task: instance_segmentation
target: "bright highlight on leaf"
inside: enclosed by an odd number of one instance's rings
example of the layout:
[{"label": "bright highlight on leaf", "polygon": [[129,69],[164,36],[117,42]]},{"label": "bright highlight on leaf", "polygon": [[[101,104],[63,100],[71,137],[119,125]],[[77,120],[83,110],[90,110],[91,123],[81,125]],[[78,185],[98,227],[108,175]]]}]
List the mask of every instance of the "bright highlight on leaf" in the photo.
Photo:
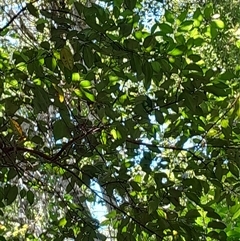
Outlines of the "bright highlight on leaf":
[{"label": "bright highlight on leaf", "polygon": [[182,55],[183,51],[177,48],[174,49],[167,53],[170,55],[175,56],[177,56]]},{"label": "bright highlight on leaf", "polygon": [[238,240],[240,231],[240,101],[238,97],[240,90],[240,7],[227,1],[204,1],[180,0],[176,1],[158,0],[145,1],[123,0],[91,1],[67,0],[55,1],[31,0],[25,1],[5,0],[7,5],[0,12],[3,22],[0,27],[0,215],[0,240],[96,240],[101,241],[110,239],[124,241],[189,240],[216,240],[223,241]]},{"label": "bright highlight on leaf", "polygon": [[213,20],[213,23],[216,23],[214,24],[218,27],[216,28],[222,29],[226,26],[225,25],[223,21],[219,19],[215,20]]},{"label": "bright highlight on leaf", "polygon": [[74,72],[73,74],[72,72],[72,81],[80,81],[80,74],[78,72]]},{"label": "bright highlight on leaf", "polygon": [[64,95],[63,94],[59,94],[59,100],[61,103],[64,102]]},{"label": "bright highlight on leaf", "polygon": [[116,141],[117,138],[117,131],[114,129],[112,129],[110,133],[111,133],[111,134]]},{"label": "bright highlight on leaf", "polygon": [[80,86],[84,88],[91,88],[91,82],[87,80],[84,80],[80,82]]},{"label": "bright highlight on leaf", "polygon": [[91,93],[87,91],[82,90],[82,91],[87,98],[88,99],[93,102],[95,102],[95,96]]},{"label": "bright highlight on leaf", "polygon": [[57,224],[61,227],[63,227],[67,224],[67,220],[65,218],[61,218],[63,219],[60,219],[59,224]]},{"label": "bright highlight on leaf", "polygon": [[77,96],[82,97],[83,95],[82,91],[79,89],[75,89],[74,92]]},{"label": "bright highlight on leaf", "polygon": [[221,125],[223,128],[227,128],[229,125],[229,120],[227,119],[225,119],[221,121]]}]

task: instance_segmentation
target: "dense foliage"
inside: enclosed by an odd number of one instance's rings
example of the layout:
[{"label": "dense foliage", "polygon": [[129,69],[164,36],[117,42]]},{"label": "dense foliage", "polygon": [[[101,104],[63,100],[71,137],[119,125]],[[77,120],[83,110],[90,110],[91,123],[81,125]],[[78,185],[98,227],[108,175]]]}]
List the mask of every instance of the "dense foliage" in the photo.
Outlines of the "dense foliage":
[{"label": "dense foliage", "polygon": [[[30,2],[6,1],[0,12],[4,20],[0,26],[0,156],[0,240],[198,240],[240,240],[239,170],[240,166],[239,150],[240,144],[239,47],[239,20],[240,12],[235,1],[211,3],[184,1],[161,1],[121,0],[94,2],[37,0]],[[107,213],[103,221],[92,211],[98,202],[106,207]]]}]

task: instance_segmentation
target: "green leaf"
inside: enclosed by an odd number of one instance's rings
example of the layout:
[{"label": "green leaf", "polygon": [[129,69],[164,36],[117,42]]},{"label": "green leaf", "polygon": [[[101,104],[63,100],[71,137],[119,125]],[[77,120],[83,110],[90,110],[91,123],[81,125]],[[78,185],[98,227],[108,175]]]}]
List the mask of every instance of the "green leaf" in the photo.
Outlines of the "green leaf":
[{"label": "green leaf", "polygon": [[106,215],[104,216],[109,219],[114,219],[116,216],[117,215],[116,210],[114,210],[110,212]]},{"label": "green leaf", "polygon": [[193,218],[194,219],[201,216],[198,210],[194,209],[192,209],[188,211],[185,216],[187,218]]},{"label": "green leaf", "polygon": [[142,63],[140,56],[139,56],[135,54],[134,53],[131,57],[130,63],[131,65],[132,70],[137,73],[138,76],[140,76],[142,72],[142,67],[141,69]]},{"label": "green leaf", "polygon": [[67,69],[72,70],[74,65],[74,61],[73,56],[69,48],[70,47],[65,46],[61,49],[60,56],[61,60],[63,64]]},{"label": "green leaf", "polygon": [[162,71],[160,63],[157,61],[153,61],[152,63],[151,61],[152,68],[154,72],[159,73]]},{"label": "green leaf", "polygon": [[186,31],[186,32],[190,31],[193,27],[193,25],[194,21],[190,20],[185,20],[187,21],[182,22],[179,28],[180,31]]},{"label": "green leaf", "polygon": [[212,231],[208,233],[207,236],[211,238],[211,239],[218,240],[219,240],[219,233],[216,232],[216,231]]},{"label": "green leaf", "polygon": [[188,198],[193,201],[197,204],[201,203],[200,202],[199,198],[198,197],[195,193],[191,192],[187,192],[185,193]]},{"label": "green leaf", "polygon": [[127,48],[131,50],[138,49],[139,49],[140,46],[138,41],[133,39],[126,39],[124,42],[124,44]]},{"label": "green leaf", "polygon": [[41,47],[47,50],[51,49],[50,48],[50,46],[49,42],[45,41],[43,41],[40,45]]},{"label": "green leaf", "polygon": [[184,69],[187,70],[193,70],[199,72],[202,76],[202,70],[200,66],[194,63],[189,63],[191,64],[186,65]]},{"label": "green leaf", "polygon": [[165,23],[161,23],[160,25],[159,23],[159,27],[162,32],[166,34],[171,33],[173,33],[173,29],[169,24]]},{"label": "green leaf", "polygon": [[181,13],[178,17],[177,19],[179,23],[182,23],[185,18],[187,17],[188,12],[187,8],[186,10],[181,12]]},{"label": "green leaf", "polygon": [[154,212],[158,209],[159,204],[159,200],[155,199],[157,200],[153,200],[148,203],[148,213],[150,214]]},{"label": "green leaf", "polygon": [[220,220],[222,219],[220,215],[213,210],[207,212],[207,217],[208,217]]},{"label": "green leaf", "polygon": [[193,95],[186,93],[188,92],[183,92],[180,96],[179,98],[182,99],[182,97],[185,101],[184,102],[186,106],[187,107],[192,111],[195,113],[196,112],[197,104],[196,100],[193,97]]},{"label": "green leaf", "polygon": [[8,181],[12,179],[17,176],[18,173],[17,172],[14,168],[11,168],[8,173],[7,178]]},{"label": "green leaf", "polygon": [[202,46],[202,45],[205,41],[202,37],[198,37],[193,40],[193,44],[196,46]]},{"label": "green leaf", "polygon": [[217,29],[215,24],[211,23],[209,28],[207,28],[207,35],[210,34],[211,38],[214,39],[217,37],[218,33]]},{"label": "green leaf", "polygon": [[163,59],[160,59],[159,62],[161,66],[162,69],[166,72],[170,72],[172,68],[170,64],[167,60]]},{"label": "green leaf", "polygon": [[160,230],[164,230],[169,228],[170,226],[169,222],[167,222],[169,221],[164,218],[159,217],[157,222],[159,226]]},{"label": "green leaf", "polygon": [[239,49],[240,47],[240,40],[237,40],[236,43],[236,45]]},{"label": "green leaf", "polygon": [[95,96],[90,92],[82,89],[82,92],[86,98],[92,102],[95,102]]},{"label": "green leaf", "polygon": [[221,163],[218,162],[216,166],[215,174],[218,180],[221,181],[222,180],[223,172]]},{"label": "green leaf", "polygon": [[17,186],[12,186],[8,187],[5,187],[4,190],[5,194],[5,198],[7,202],[7,205],[11,205],[16,199],[18,194],[18,190]]},{"label": "green leaf", "polygon": [[76,82],[75,81],[77,82],[80,81],[81,78],[79,73],[77,72],[73,72],[72,75],[72,81]]},{"label": "green leaf", "polygon": [[27,193],[25,189],[22,189],[20,192],[20,197],[23,198],[25,197]]},{"label": "green leaf", "polygon": [[65,121],[59,120],[58,120],[54,123],[53,128],[53,133],[55,140],[58,140],[64,137],[69,138],[71,137],[70,131],[64,122]]},{"label": "green leaf", "polygon": [[125,24],[127,23],[124,23],[120,24],[120,35],[124,37],[128,37],[132,32],[133,25],[131,23]]},{"label": "green leaf", "polygon": [[216,85],[207,85],[209,86],[204,86],[203,88],[204,90],[217,96],[227,96],[228,94],[228,92],[223,89],[221,89]]},{"label": "green leaf", "polygon": [[232,217],[232,220],[238,219],[238,218],[240,215],[240,209],[236,211]]},{"label": "green leaf", "polygon": [[165,12],[164,16],[167,22],[171,23],[172,25],[174,22],[174,16],[171,12],[166,9]]},{"label": "green leaf", "polygon": [[26,8],[27,6],[27,8],[30,13],[31,14],[35,17],[38,18],[39,16],[38,11],[32,3],[27,3]]},{"label": "green leaf", "polygon": [[138,0],[134,0],[128,1],[130,0],[124,0],[125,5],[126,5],[129,10],[133,10],[135,8],[137,1]]},{"label": "green leaf", "polygon": [[138,183],[134,181],[130,181],[130,184],[134,191],[140,192],[141,190],[141,188]]},{"label": "green leaf", "polygon": [[233,163],[230,161],[229,160],[228,165],[229,170],[235,177],[239,178],[239,170],[237,166]]},{"label": "green leaf", "polygon": [[237,77],[236,76],[231,70],[230,70],[228,70],[223,73],[224,74],[219,75],[219,79],[224,80],[230,80]]},{"label": "green leaf", "polygon": [[195,62],[197,62],[201,60],[202,59],[199,55],[195,54],[192,54],[188,56],[188,58]]},{"label": "green leaf", "polygon": [[144,47],[145,48],[152,47],[153,49],[156,43],[156,40],[154,36],[149,36],[145,38],[144,41],[143,45]]},{"label": "green leaf", "polygon": [[94,56],[92,51],[90,47],[88,46],[84,46],[83,51],[83,57],[84,61],[88,68],[89,68],[93,65],[94,61]]},{"label": "green leaf", "polygon": [[80,82],[80,86],[87,89],[91,87],[91,82],[87,80],[84,80]]},{"label": "green leaf", "polygon": [[30,190],[28,190],[27,193],[27,199],[30,205],[32,205],[34,202],[34,195],[32,191]]},{"label": "green leaf", "polygon": [[84,5],[80,2],[74,2],[74,5],[80,17],[83,13],[84,9]]},{"label": "green leaf", "polygon": [[216,27],[220,29],[223,29],[225,26],[224,22],[222,20],[218,19],[217,20],[213,20],[212,23],[215,24]]},{"label": "green leaf", "polygon": [[161,110],[155,110],[155,115],[156,119],[159,124],[163,124],[164,122],[164,117]]},{"label": "green leaf", "polygon": [[153,71],[151,63],[147,62],[145,62],[142,67],[142,70],[145,76],[144,86],[146,90],[150,87],[153,74]]},{"label": "green leaf", "polygon": [[47,112],[49,106],[51,103],[50,98],[49,100],[49,95],[43,88],[36,86],[35,87],[33,91],[35,97],[33,101],[33,105],[35,109],[33,110],[37,113],[41,111]]},{"label": "green leaf", "polygon": [[54,71],[57,65],[57,63],[55,59],[56,58],[50,57],[46,57],[44,61],[47,68],[53,71]]},{"label": "green leaf", "polygon": [[200,8],[197,8],[193,15],[194,22],[194,26],[197,27],[199,27],[201,23],[203,20],[203,16]]},{"label": "green leaf", "polygon": [[225,229],[226,227],[226,226],[223,222],[217,221],[212,221],[208,223],[208,227],[210,228],[219,229]]},{"label": "green leaf", "polygon": [[212,3],[208,3],[210,4],[207,4],[204,10],[204,16],[206,19],[210,19],[213,13],[213,8]]},{"label": "green leaf", "polygon": [[61,218],[59,221],[58,225],[59,227],[63,227],[67,224],[67,220],[65,218]]},{"label": "green leaf", "polygon": [[5,113],[9,116],[13,116],[18,109],[19,109],[20,105],[21,104],[17,102],[13,99],[15,98],[10,97],[12,98],[9,98],[5,99],[5,109],[6,109]]},{"label": "green leaf", "polygon": [[170,55],[175,56],[179,56],[183,54],[183,50],[179,49],[180,48],[176,48],[167,53]]}]

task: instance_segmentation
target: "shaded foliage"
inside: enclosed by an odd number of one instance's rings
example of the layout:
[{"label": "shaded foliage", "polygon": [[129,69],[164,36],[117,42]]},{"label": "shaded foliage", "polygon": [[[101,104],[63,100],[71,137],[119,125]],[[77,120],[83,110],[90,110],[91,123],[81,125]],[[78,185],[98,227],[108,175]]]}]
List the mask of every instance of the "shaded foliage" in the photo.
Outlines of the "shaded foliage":
[{"label": "shaded foliage", "polygon": [[[236,54],[239,48],[238,29],[231,25],[232,20],[220,5],[196,3],[190,9],[189,4],[176,6],[164,2],[154,6],[163,6],[164,12],[157,12],[159,19],[146,26],[143,16],[149,7],[145,1],[113,1],[82,3],[76,0],[55,4],[48,1],[35,1],[22,5],[0,29],[0,33],[4,43],[0,51],[0,133],[1,166],[0,173],[1,239],[58,240],[69,238],[76,240],[106,240],[106,235],[116,240],[233,240],[239,237],[239,133],[239,60]],[[107,209],[105,220],[101,223],[89,207],[89,203],[101,202]],[[233,12],[237,11],[236,5],[227,5]],[[21,32],[13,28],[14,23],[21,26]],[[101,231],[105,227],[109,228],[108,233]]]}]

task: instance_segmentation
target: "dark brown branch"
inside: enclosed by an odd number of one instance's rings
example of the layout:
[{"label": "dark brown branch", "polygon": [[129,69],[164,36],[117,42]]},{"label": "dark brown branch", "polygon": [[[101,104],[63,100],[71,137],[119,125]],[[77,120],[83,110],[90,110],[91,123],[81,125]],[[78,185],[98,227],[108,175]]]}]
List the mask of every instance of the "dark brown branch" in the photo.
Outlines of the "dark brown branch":
[{"label": "dark brown branch", "polygon": [[23,12],[28,8],[26,6],[24,7],[16,14],[1,28],[0,29],[0,33],[6,29],[6,28],[10,26],[13,21]]},{"label": "dark brown branch", "polygon": [[[6,28],[10,26],[13,21],[22,13],[27,9],[27,6],[23,7],[23,8],[19,10],[20,11],[16,13],[1,29],[0,27],[0,33],[6,29]],[[34,0],[36,1],[32,1],[31,3],[37,2],[39,0]]]},{"label": "dark brown branch", "polygon": [[155,235],[162,240],[162,237],[157,233],[153,230],[149,228],[145,225],[143,224],[134,217],[133,217],[127,212],[123,210],[117,206],[113,204],[108,200],[103,197],[94,190],[87,184],[74,172],[68,169],[63,165],[61,163],[57,163],[58,166],[65,170],[73,176],[83,184],[90,190],[100,199],[102,200],[109,205],[113,207],[113,208],[131,219],[138,225],[149,232],[150,233]]},{"label": "dark brown branch", "polygon": [[19,146],[3,147],[2,149],[3,153],[8,153],[16,151],[25,152],[27,152],[33,155],[41,157],[46,160],[50,162],[55,162],[60,158],[64,151],[78,140],[80,140],[86,137],[87,135],[95,133],[101,129],[100,127],[96,127],[92,129],[81,135],[74,138],[67,143],[63,145],[61,149],[54,155],[52,156],[46,154],[40,151],[32,149],[27,149],[29,148]]}]

